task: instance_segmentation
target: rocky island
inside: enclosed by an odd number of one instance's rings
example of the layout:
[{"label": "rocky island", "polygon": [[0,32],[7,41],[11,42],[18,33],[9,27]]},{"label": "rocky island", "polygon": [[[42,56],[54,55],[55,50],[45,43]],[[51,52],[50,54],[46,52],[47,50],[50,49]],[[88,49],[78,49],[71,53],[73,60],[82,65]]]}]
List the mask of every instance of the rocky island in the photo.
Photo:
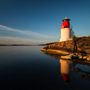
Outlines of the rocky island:
[{"label": "rocky island", "polygon": [[60,42],[52,43],[48,45],[42,49],[40,50],[46,53],[60,56],[61,59],[63,59],[69,60],[76,59],[72,61],[77,61],[77,62],[81,61],[85,63],[86,62],[90,63],[90,36],[86,37],[87,36],[81,37],[76,37],[72,31],[72,27],[70,27],[70,18],[69,20],[66,16],[66,18],[62,20],[62,25],[60,26],[61,34]]},{"label": "rocky island", "polygon": [[47,53],[50,53],[62,55],[69,55],[69,57],[73,56],[73,53],[74,55],[75,53],[74,57],[76,55],[78,55],[79,59],[84,59],[89,60],[90,58],[90,36],[86,37],[77,37],[76,45],[77,49],[76,52],[74,52],[75,44],[73,40],[70,40],[59,42],[54,43],[46,46],[42,49],[40,50]]}]

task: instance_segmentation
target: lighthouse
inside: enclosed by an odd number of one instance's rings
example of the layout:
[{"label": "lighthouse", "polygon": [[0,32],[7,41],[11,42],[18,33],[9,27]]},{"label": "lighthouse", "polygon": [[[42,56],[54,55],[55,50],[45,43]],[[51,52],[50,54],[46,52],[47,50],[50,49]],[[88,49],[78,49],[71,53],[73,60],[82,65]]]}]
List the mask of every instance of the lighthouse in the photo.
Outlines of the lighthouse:
[{"label": "lighthouse", "polygon": [[71,34],[70,21],[69,23],[70,19],[66,19],[68,18],[66,16],[65,19],[62,20],[63,23],[62,24],[60,27],[61,31],[61,35],[60,42],[63,41],[71,40]]}]

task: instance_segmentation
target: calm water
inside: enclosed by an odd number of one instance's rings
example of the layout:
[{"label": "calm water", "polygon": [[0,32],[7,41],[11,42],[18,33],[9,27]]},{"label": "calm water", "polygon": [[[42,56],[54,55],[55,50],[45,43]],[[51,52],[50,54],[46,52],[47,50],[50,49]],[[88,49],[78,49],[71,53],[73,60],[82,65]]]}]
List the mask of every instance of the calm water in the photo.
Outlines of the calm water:
[{"label": "calm water", "polygon": [[[86,74],[83,72],[76,72],[70,70],[73,68],[79,68],[84,71],[90,72],[90,67],[86,65],[77,64],[73,64],[71,61],[67,61],[55,58],[49,55],[47,55],[40,51],[43,47],[44,46],[1,46],[0,49],[0,88],[1,90],[5,89],[14,90],[23,90],[21,89],[30,90],[90,90],[90,80],[89,80],[85,78],[81,79],[79,78],[82,74]],[[87,75],[90,76],[90,74]]]}]

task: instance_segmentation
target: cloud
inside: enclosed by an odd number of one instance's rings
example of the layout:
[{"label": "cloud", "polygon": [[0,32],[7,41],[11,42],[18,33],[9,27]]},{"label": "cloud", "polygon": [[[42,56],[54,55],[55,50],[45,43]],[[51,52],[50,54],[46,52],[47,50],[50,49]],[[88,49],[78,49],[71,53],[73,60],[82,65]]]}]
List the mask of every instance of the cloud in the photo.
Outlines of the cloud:
[{"label": "cloud", "polygon": [[45,41],[34,39],[28,39],[15,37],[2,36],[0,36],[0,44],[14,44],[12,43],[17,44],[41,44],[39,43],[43,44],[42,43],[50,42],[51,41],[47,41],[43,40]]},{"label": "cloud", "polygon": [[16,32],[20,33],[24,35],[28,35],[37,37],[42,38],[54,38],[54,37],[41,34],[27,30],[23,31],[21,30],[15,29],[2,25],[0,25],[0,29],[10,31]]},{"label": "cloud", "polygon": [[[27,39],[23,38],[13,37],[4,36],[0,36],[0,40],[9,40],[22,41],[29,41],[30,43],[30,41],[34,42],[38,40],[34,39]],[[40,39],[39,41],[41,41]]]}]

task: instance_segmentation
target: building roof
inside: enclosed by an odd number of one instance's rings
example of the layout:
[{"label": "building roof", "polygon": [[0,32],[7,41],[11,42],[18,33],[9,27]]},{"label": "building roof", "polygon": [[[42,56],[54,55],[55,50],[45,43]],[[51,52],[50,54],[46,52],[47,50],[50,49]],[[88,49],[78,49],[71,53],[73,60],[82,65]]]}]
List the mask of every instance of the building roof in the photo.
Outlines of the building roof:
[{"label": "building roof", "polygon": [[70,21],[70,19],[66,19],[68,18],[66,16],[65,19],[61,20],[64,21]]}]

